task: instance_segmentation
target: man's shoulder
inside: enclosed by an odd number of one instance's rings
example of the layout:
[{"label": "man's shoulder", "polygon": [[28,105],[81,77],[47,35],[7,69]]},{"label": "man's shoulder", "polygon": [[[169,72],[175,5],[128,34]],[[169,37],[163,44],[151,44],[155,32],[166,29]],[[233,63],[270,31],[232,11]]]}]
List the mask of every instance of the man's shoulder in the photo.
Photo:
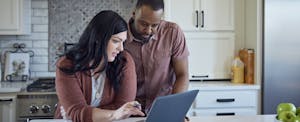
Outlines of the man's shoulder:
[{"label": "man's shoulder", "polygon": [[175,23],[170,21],[162,20],[161,22],[161,26],[165,29],[178,29],[179,27],[179,25]]}]

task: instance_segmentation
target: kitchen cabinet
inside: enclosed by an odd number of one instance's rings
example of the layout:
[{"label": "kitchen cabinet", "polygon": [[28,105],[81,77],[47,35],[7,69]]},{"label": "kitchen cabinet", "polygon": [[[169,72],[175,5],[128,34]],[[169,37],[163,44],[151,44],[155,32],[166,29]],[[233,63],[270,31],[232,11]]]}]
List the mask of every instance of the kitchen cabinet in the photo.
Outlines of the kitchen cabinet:
[{"label": "kitchen cabinet", "polygon": [[190,89],[198,89],[200,90],[189,112],[190,117],[191,116],[213,116],[236,115],[257,115],[258,113],[258,106],[259,90],[259,86],[257,85],[238,84],[233,84],[229,82],[220,82],[204,83],[200,83],[194,82],[190,85]]},{"label": "kitchen cabinet", "polygon": [[234,30],[234,0],[164,0],[165,4],[165,19],[176,23],[185,31],[213,31]]},{"label": "kitchen cabinet", "polygon": [[19,35],[30,34],[31,28],[30,22],[31,14],[31,4],[30,0],[1,0],[0,3],[0,18],[1,16],[0,23],[0,35]]},{"label": "kitchen cabinet", "polygon": [[4,94],[0,94],[0,122],[15,122],[16,120],[16,95]]},{"label": "kitchen cabinet", "polygon": [[189,79],[191,80],[208,79],[229,79],[230,77],[230,69],[232,60],[234,57],[234,45],[235,43],[234,38],[234,34],[230,33],[205,33],[201,34],[189,32],[190,33],[185,33],[188,48],[190,53],[189,58]]},{"label": "kitchen cabinet", "polygon": [[235,13],[234,9],[236,6],[234,0],[164,0],[165,4],[165,12],[164,19],[170,21],[177,23],[181,28],[184,32],[186,39],[187,45],[190,53],[189,58],[189,80],[216,79],[230,79],[230,69],[231,63],[234,58],[234,53],[236,48],[235,44],[236,36],[234,31],[235,27],[234,28]]}]

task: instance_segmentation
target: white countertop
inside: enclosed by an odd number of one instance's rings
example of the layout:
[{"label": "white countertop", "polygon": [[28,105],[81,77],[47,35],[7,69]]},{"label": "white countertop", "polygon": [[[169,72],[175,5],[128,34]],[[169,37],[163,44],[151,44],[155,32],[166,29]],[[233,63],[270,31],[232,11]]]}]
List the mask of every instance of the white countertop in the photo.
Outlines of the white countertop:
[{"label": "white countertop", "polygon": [[[194,117],[190,117],[190,122],[275,122],[275,115],[253,115],[251,116],[208,116]],[[118,122],[136,122],[144,119],[142,118],[130,118],[125,120],[117,121]]]},{"label": "white countertop", "polygon": [[[208,116],[194,117],[190,117],[190,122],[276,122],[275,117],[275,115],[253,115],[249,116]],[[45,120],[32,120],[29,122],[71,122],[66,120],[52,119],[47,119]],[[141,117],[137,118],[129,118],[124,120],[116,121],[117,122],[134,122],[139,121],[145,119]]]},{"label": "white countertop", "polygon": [[0,84],[0,93],[6,93],[19,92],[23,89],[21,88],[27,88],[25,87],[33,81],[22,82],[20,81],[16,82],[13,82],[1,81]]},{"label": "white countertop", "polygon": [[190,89],[199,89],[200,91],[203,90],[258,90],[260,89],[260,85],[256,84],[236,84],[229,81],[200,81],[198,82],[190,82],[189,90]]},{"label": "white countertop", "polygon": [[38,119],[36,120],[30,120],[30,122],[71,122],[73,121],[61,119]]},{"label": "white countertop", "polygon": [[19,95],[41,95],[48,94],[46,95],[51,94],[56,94],[55,90],[54,92],[28,92],[26,91],[26,87],[34,81],[28,81],[24,82],[20,81],[13,82],[3,81],[1,82],[0,83],[0,94],[17,93]]},{"label": "white countertop", "polygon": [[[189,90],[190,89],[199,89],[200,91],[203,90],[258,90],[260,89],[260,85],[256,84],[235,84],[228,81],[201,81],[197,82],[193,81],[194,82],[190,82]],[[11,82],[4,81],[0,82],[0,93],[4,93],[19,92],[29,84],[33,82],[32,81],[22,82]],[[20,93],[23,94],[27,94],[25,91],[24,93]],[[38,95],[41,92],[37,92]],[[55,92],[54,92],[50,94],[55,94]],[[29,93],[32,94],[34,93]],[[48,92],[47,94],[49,94]]]}]

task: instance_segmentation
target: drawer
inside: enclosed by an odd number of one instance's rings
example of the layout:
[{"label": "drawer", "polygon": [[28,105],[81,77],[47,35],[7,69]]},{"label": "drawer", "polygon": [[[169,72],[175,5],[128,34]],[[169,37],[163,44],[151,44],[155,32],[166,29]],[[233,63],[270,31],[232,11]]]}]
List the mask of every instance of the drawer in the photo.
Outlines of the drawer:
[{"label": "drawer", "polygon": [[197,96],[193,105],[194,108],[219,108],[246,107],[256,107],[257,101],[257,92],[255,91],[200,91]]},{"label": "drawer", "polygon": [[257,112],[255,108],[235,108],[231,109],[205,109],[197,110],[193,110],[193,112],[192,112],[194,116],[218,116],[235,115],[257,115]]}]

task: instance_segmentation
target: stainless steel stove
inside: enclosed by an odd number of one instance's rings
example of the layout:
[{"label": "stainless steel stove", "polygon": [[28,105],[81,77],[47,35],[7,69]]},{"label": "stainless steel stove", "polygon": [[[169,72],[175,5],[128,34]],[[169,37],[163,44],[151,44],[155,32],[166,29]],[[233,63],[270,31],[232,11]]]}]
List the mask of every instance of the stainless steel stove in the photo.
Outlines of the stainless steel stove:
[{"label": "stainless steel stove", "polygon": [[17,109],[18,121],[21,122],[25,122],[29,120],[36,119],[49,119],[53,118],[56,107],[57,101],[58,101],[57,96],[55,90],[55,79],[53,78],[39,78],[39,79],[35,81],[31,84],[27,86],[26,91],[19,94],[18,93],[17,100]]}]

